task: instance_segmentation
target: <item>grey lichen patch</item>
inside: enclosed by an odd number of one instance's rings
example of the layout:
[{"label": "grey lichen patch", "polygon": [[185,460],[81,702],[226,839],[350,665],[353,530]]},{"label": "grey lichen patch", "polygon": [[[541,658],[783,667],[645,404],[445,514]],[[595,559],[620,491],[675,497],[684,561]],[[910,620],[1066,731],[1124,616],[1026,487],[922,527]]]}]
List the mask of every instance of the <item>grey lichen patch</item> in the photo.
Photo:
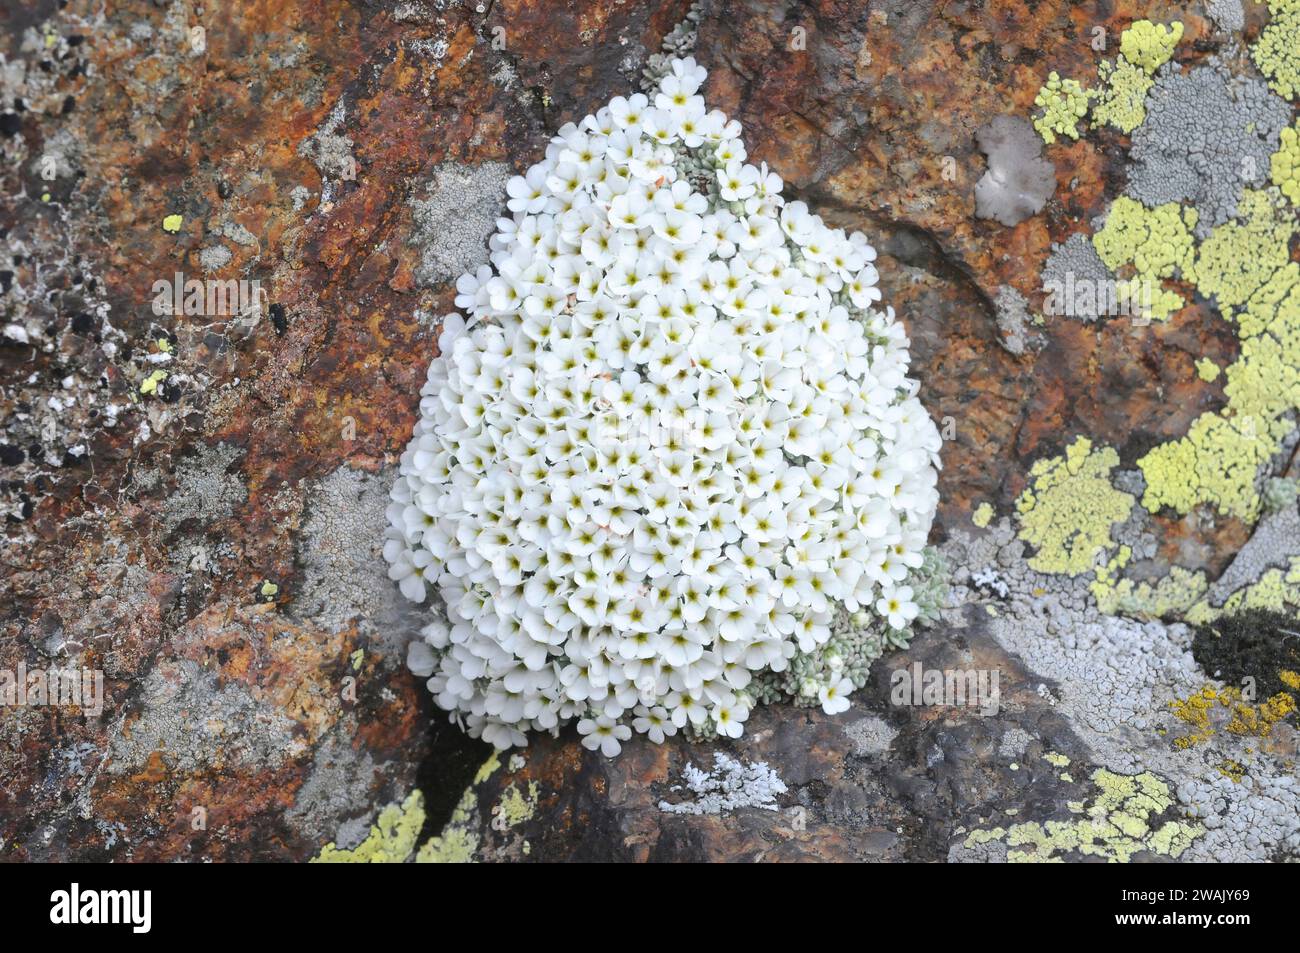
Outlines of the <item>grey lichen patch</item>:
[{"label": "grey lichen patch", "polygon": [[359,750],[336,734],[331,734],[318,747],[305,781],[295,794],[294,803],[285,813],[285,819],[307,839],[314,841],[333,839],[339,848],[351,848],[364,839],[375,811],[372,803],[378,772],[369,751]]},{"label": "grey lichen patch", "polygon": [[979,147],[987,157],[989,167],[976,186],[976,217],[992,218],[1007,226],[1013,226],[1041,210],[1056,188],[1055,169],[1051,162],[1041,157],[1042,142],[1031,124],[1024,117],[1005,115],[996,117],[978,130],[976,136]]},{"label": "grey lichen patch", "polygon": [[345,466],[338,468],[308,492],[305,502],[306,515],[297,550],[304,577],[288,612],[295,617],[309,620],[326,630],[338,632],[355,621],[361,631],[374,638],[396,658],[404,658],[406,644],[426,621],[419,608],[402,597],[396,586],[388,579],[382,554],[383,530],[387,523],[385,514],[392,471],[369,474]]},{"label": "grey lichen patch", "polygon": [[1241,0],[1210,0],[1207,4],[1207,15],[1220,31],[1227,33],[1239,32],[1243,29],[1245,21],[1244,9]]},{"label": "grey lichen patch", "polygon": [[[247,490],[240,474],[229,472],[231,467],[243,454],[237,446],[221,443],[214,446],[202,446],[198,452],[180,462],[173,477],[176,489],[163,505],[160,515],[165,531],[164,537],[169,536],[188,521],[195,521],[200,528],[229,517],[237,506],[247,499]],[[146,489],[162,477],[156,472],[145,472],[136,483]]]},{"label": "grey lichen patch", "polygon": [[357,167],[352,152],[354,144],[352,138],[341,134],[337,131],[346,118],[346,107],[341,99],[333,108],[317,131],[299,144],[297,153],[310,160],[324,176],[340,179],[355,177]]},{"label": "grey lichen patch", "polygon": [[688,763],[683,772],[684,784],[672,786],[671,790],[687,796],[684,800],[672,802],[664,800],[659,803],[660,811],[672,814],[722,814],[746,808],[755,808],[772,811],[778,810],[777,796],[787,793],[787,786],[765,762],[742,762],[718,751],[714,756],[714,768],[707,772]]},{"label": "grey lichen patch", "polygon": [[488,261],[487,241],[502,210],[505,185],[511,175],[509,166],[500,162],[487,162],[474,166],[446,162],[435,167],[421,195],[412,201],[414,231],[409,242],[420,249],[421,260],[415,271],[417,281],[425,285],[434,285],[454,279],[464,272],[474,269]]},{"label": "grey lichen patch", "polygon": [[216,244],[203,248],[199,253],[199,262],[204,271],[210,272],[217,271],[229,264],[232,259],[232,252],[225,244]]},{"label": "grey lichen patch", "polygon": [[205,769],[273,768],[298,755],[303,743],[294,736],[294,722],[271,705],[257,701],[239,681],[222,681],[215,671],[206,670],[190,659],[161,662],[141,682],[139,698],[111,743],[105,770],[111,774],[128,774],[144,768],[156,751],[169,768],[181,774],[192,774]]},{"label": "grey lichen patch", "polygon": [[1260,522],[1251,537],[1223,573],[1210,585],[1207,595],[1211,606],[1219,606],[1235,592],[1257,581],[1270,569],[1287,569],[1293,557],[1300,556],[1300,511],[1293,505],[1266,515]]},{"label": "grey lichen patch", "polygon": [[994,299],[997,322],[1001,333],[1000,344],[1010,353],[1018,356],[1024,354],[1031,341],[1031,326],[1033,322],[1026,298],[1014,288],[1008,285],[999,286],[998,292]]},{"label": "grey lichen patch", "polygon": [[[1038,693],[1052,702],[1053,710],[1086,747],[1090,762],[1120,774],[1154,772],[1176,789],[1181,819],[1202,823],[1207,833],[1195,841],[1179,859],[1253,861],[1300,857],[1300,785],[1284,750],[1266,751],[1254,741],[1220,732],[1194,748],[1182,749],[1171,742],[1180,724],[1172,714],[1168,702],[1190,696],[1210,680],[1190,653],[1191,632],[1185,625],[1132,619],[1099,612],[1087,579],[1034,572],[1025,561],[1025,546],[1004,519],[975,539],[958,530],[944,547],[946,556],[958,568],[953,585],[968,603],[982,599],[974,578],[987,570],[995,570],[1008,589],[995,617],[968,607],[963,622],[980,626],[1039,679]],[[1229,759],[1249,764],[1247,784],[1224,777],[1217,766]],[[1253,564],[1242,576],[1260,571]]]},{"label": "grey lichen patch", "polygon": [[[1095,291],[1112,278],[1111,273],[1099,256],[1089,236],[1077,232],[1061,244],[1054,244],[1041,275],[1042,286],[1049,296],[1054,296],[1060,307],[1053,310],[1087,322],[1095,321],[1101,314],[1098,306],[1104,297]],[[1085,289],[1092,289],[1091,293],[1084,293]]]},{"label": "grey lichen patch", "polygon": [[844,729],[852,744],[854,754],[866,757],[877,757],[885,754],[888,750],[899,732],[877,715],[868,713],[864,716],[846,725]]},{"label": "grey lichen patch", "polygon": [[248,247],[257,246],[258,238],[242,224],[232,221],[228,221],[223,224],[221,232],[224,236],[240,245]]},{"label": "grey lichen patch", "polygon": [[1279,149],[1279,132],[1291,121],[1291,108],[1259,79],[1236,75],[1220,62],[1212,61],[1185,74],[1173,63],[1160,68],[1146,102],[1147,120],[1133,133],[1127,195],[1151,207],[1170,202],[1189,202],[1197,208],[1196,237],[1205,238],[1212,228],[1233,218],[1244,187],[1262,187],[1268,181],[1271,155]]}]

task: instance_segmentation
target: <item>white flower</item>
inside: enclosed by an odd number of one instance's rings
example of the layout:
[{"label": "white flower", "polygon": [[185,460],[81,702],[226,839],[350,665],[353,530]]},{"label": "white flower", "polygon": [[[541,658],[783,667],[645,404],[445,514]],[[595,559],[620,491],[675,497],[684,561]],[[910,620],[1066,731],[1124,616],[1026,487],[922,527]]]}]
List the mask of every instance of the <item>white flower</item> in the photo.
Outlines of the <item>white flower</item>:
[{"label": "white flower", "polygon": [[908,378],[907,336],[890,310],[880,311],[874,251],[862,236],[829,228],[801,202],[784,203],[780,176],[748,162],[739,124],[706,107],[699,93],[706,72],[690,58],[676,60],[653,95],[632,94],[559,131],[539,163],[507,182],[508,211],[489,242],[490,262],[457,280],[454,314],[444,319],[436,358],[420,391],[419,418],[393,488],[383,553],[405,597],[428,604],[434,618],[408,650],[408,666],[467,732],[504,748],[576,721],[584,746],[613,757],[635,731],[657,744],[687,725],[739,738],[750,711],[755,677],[789,671],[796,657],[820,652],[820,673],[798,689],[829,712],[842,711],[853,688],[844,660],[826,648],[843,610],[865,617],[858,625],[905,627],[920,613],[910,587],[935,511],[939,437]]},{"label": "white flower", "polygon": [[904,629],[909,622],[917,616],[919,609],[916,603],[912,601],[913,591],[908,585],[887,589],[877,603],[876,607],[878,612],[887,619],[890,625],[896,629]]},{"label": "white flower", "polygon": [[612,758],[621,752],[621,742],[630,739],[632,731],[628,726],[616,723],[613,718],[601,716],[594,719],[588,718],[580,720],[577,727],[582,739],[583,746],[592,751],[598,750],[607,757]]},{"label": "white flower", "polygon": [[829,715],[837,714],[848,709],[850,705],[848,695],[852,692],[854,687],[850,680],[846,677],[833,684],[820,687],[817,694],[821,702],[823,711]]}]

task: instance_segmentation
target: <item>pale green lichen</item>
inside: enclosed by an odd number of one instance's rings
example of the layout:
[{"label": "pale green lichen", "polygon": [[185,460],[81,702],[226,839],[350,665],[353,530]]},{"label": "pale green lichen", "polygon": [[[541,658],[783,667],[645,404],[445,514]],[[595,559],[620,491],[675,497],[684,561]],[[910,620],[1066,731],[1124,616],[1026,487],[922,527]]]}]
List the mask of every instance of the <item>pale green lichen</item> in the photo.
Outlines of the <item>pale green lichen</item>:
[{"label": "pale green lichen", "polygon": [[1111,527],[1127,518],[1134,502],[1134,496],[1113,487],[1108,476],[1120,459],[1112,447],[1093,448],[1090,440],[1080,436],[1066,450],[1064,456],[1038,460],[1030,471],[1031,484],[1016,501],[1021,539],[1037,547],[1037,553],[1028,561],[1031,567],[1041,572],[1076,575],[1095,569],[1099,559],[1112,547]]},{"label": "pale green lichen", "polygon": [[1217,227],[1197,250],[1194,277],[1201,293],[1215,296],[1222,308],[1245,307],[1234,315],[1241,347],[1238,359],[1225,370],[1227,407],[1198,416],[1184,437],[1159,446],[1138,461],[1148,485],[1142,504],[1152,512],[1165,505],[1183,514],[1200,504],[1214,505],[1220,513],[1253,522],[1261,507],[1258,490],[1261,468],[1268,464],[1293,428],[1293,414],[1300,405],[1300,266],[1289,260],[1289,245],[1295,231],[1294,219],[1280,210],[1277,190],[1247,191],[1239,207],[1240,219]]},{"label": "pale green lichen", "polygon": [[1180,21],[1169,25],[1155,24],[1148,20],[1139,20],[1121,34],[1120,48],[1122,56],[1130,63],[1150,74],[1170,59],[1176,45],[1183,35],[1184,26]]},{"label": "pale green lichen", "polygon": [[1179,566],[1173,566],[1169,574],[1153,584],[1145,581],[1137,583],[1130,579],[1099,578],[1091,587],[1100,611],[1109,614],[1120,614],[1145,620],[1180,617],[1206,595],[1209,584],[1204,572],[1188,570]]},{"label": "pale green lichen", "polygon": [[1132,269],[1132,277],[1121,286],[1121,295],[1125,300],[1148,303],[1151,318],[1165,320],[1186,303],[1180,295],[1161,287],[1162,280],[1177,277],[1194,280],[1195,244],[1192,230],[1198,221],[1197,210],[1169,202],[1150,209],[1128,196],[1120,196],[1113,202],[1103,228],[1093,236],[1094,248],[1107,267],[1116,272]]},{"label": "pale green lichen", "polygon": [[1092,775],[1094,790],[1091,806],[1073,800],[1066,806],[1075,817],[1062,821],[1031,822],[971,832],[964,842],[967,848],[998,841],[1008,845],[1007,860],[1012,863],[1063,862],[1069,854],[1103,858],[1109,862],[1129,862],[1139,851],[1176,860],[1205,830],[1199,823],[1171,820],[1157,824],[1157,818],[1169,812],[1174,803],[1168,784],[1150,771],[1128,777],[1099,768]]},{"label": "pale green lichen", "polygon": [[[418,790],[413,791],[399,804],[391,804],[383,808],[364,840],[354,849],[339,849],[334,842],[327,843],[311,862],[332,863],[399,863],[411,860],[422,863],[457,863],[472,862],[480,842],[478,830],[478,802],[475,787],[487,781],[500,766],[499,754],[494,750],[477,772],[473,781],[466,789],[440,834],[431,838],[416,851],[419,836],[426,818],[423,794]],[[512,787],[506,794],[498,809],[518,819],[523,817]],[[534,782],[522,804],[535,804],[538,791]]]},{"label": "pale green lichen", "polygon": [[1270,157],[1271,180],[1294,205],[1300,206],[1300,121],[1295,125],[1282,130],[1280,134],[1280,149]]},{"label": "pale green lichen", "polygon": [[1261,497],[1265,511],[1274,513],[1296,506],[1297,501],[1300,497],[1300,479],[1279,477],[1266,480]]},{"label": "pale green lichen", "polygon": [[416,789],[400,804],[391,804],[381,810],[376,822],[363,842],[354,849],[340,849],[332,842],[326,844],[312,862],[319,863],[404,863],[412,854],[425,819],[423,795]]},{"label": "pale green lichen", "polygon": [[1088,94],[1075,79],[1062,79],[1054,70],[1035,98],[1035,104],[1043,113],[1032,123],[1047,144],[1054,144],[1059,134],[1076,140],[1079,136],[1077,124],[1088,112]]},{"label": "pale green lichen", "polygon": [[511,785],[507,788],[494,812],[504,827],[508,829],[532,818],[536,812],[539,787],[537,781],[530,781],[525,789],[517,785]]},{"label": "pale green lichen", "polygon": [[1251,49],[1252,58],[1262,74],[1269,79],[1269,85],[1279,94],[1290,99],[1295,99],[1300,92],[1300,0],[1269,0],[1270,20]]},{"label": "pale green lichen", "polygon": [[1187,275],[1205,296],[1214,296],[1222,309],[1234,308],[1245,304],[1289,258],[1289,240],[1294,228],[1294,220],[1279,213],[1277,194],[1269,190],[1246,190],[1238,208],[1239,220],[1228,222],[1214,229],[1196,251],[1194,273]]},{"label": "pale green lichen", "polygon": [[1199,359],[1195,363],[1198,377],[1205,382],[1212,382],[1218,379],[1220,375],[1221,367],[1208,357]]},{"label": "pale green lichen", "polygon": [[991,521],[994,514],[994,508],[987,502],[982,502],[976,509],[972,516],[972,521],[975,526],[981,528],[986,528]]},{"label": "pale green lichen", "polygon": [[1226,615],[1233,615],[1252,609],[1263,609],[1293,612],[1300,610],[1300,556],[1291,557],[1287,568],[1273,568],[1264,573],[1257,581],[1241,588],[1228,597],[1220,607],[1212,606],[1208,600],[1202,600],[1190,609],[1186,616],[1187,621],[1194,624],[1206,624]]},{"label": "pale green lichen", "polygon": [[1122,56],[1113,61],[1104,61],[1099,67],[1098,73],[1101,84],[1091,92],[1093,121],[1101,123],[1106,123],[1126,134],[1130,133],[1146,119],[1145,99],[1154,81],[1146,70],[1133,64]]},{"label": "pale green lichen", "polygon": [[481,841],[476,826],[477,800],[472,787],[465,791],[441,833],[429,839],[419,850],[415,859],[417,863],[472,863]]}]

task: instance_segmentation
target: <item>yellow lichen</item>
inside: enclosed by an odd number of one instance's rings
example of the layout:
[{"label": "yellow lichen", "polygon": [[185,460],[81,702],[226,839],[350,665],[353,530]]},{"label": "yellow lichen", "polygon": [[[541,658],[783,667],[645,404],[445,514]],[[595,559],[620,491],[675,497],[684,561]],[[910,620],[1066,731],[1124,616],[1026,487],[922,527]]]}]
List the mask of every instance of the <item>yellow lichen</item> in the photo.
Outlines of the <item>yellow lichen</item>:
[{"label": "yellow lichen", "polygon": [[400,805],[390,804],[382,810],[364,841],[355,848],[348,850],[337,848],[333,842],[326,844],[312,862],[327,863],[404,863],[413,852],[425,818],[423,795],[416,789]]},{"label": "yellow lichen", "polygon": [[167,371],[163,370],[155,370],[145,378],[140,387],[140,394],[145,395],[157,393],[159,384],[166,380],[169,375]]},{"label": "yellow lichen", "polygon": [[478,798],[473,788],[489,780],[501,765],[499,754],[495,749],[479,768],[471,785],[466,789],[448,821],[438,836],[433,837],[421,847],[415,858],[417,863],[472,863],[480,844],[478,821]]},{"label": "yellow lichen", "polygon": [[1195,362],[1198,377],[1205,382],[1213,382],[1220,376],[1221,368],[1212,360],[1208,358],[1201,358]]},{"label": "yellow lichen", "polygon": [[1300,405],[1300,266],[1289,260],[1289,243],[1295,229],[1294,219],[1279,210],[1280,196],[1275,192],[1248,191],[1239,208],[1242,219],[1217,227],[1196,252],[1195,279],[1202,293],[1216,296],[1222,308],[1245,307],[1234,314],[1240,345],[1239,358],[1225,370],[1227,407],[1198,416],[1186,436],[1156,448],[1138,461],[1148,485],[1142,504],[1151,511],[1166,505],[1183,514],[1200,504],[1214,505],[1220,513],[1253,522],[1261,506],[1256,485],[1262,467],[1272,459],[1293,427],[1291,416]]},{"label": "yellow lichen", "polygon": [[1170,59],[1176,45],[1183,35],[1183,23],[1175,22],[1167,26],[1155,24],[1148,20],[1141,20],[1134,23],[1121,34],[1120,47],[1122,55],[1126,60],[1150,74]]},{"label": "yellow lichen", "polygon": [[1208,684],[1184,699],[1170,701],[1169,706],[1174,716],[1189,726],[1191,731],[1174,740],[1175,747],[1182,749],[1189,748],[1210,738],[1220,729],[1234,735],[1267,737],[1277,723],[1285,719],[1296,710],[1296,701],[1290,694],[1280,692],[1258,704],[1253,704],[1244,698],[1241,689],[1234,686],[1219,688]]},{"label": "yellow lichen", "polygon": [[964,842],[967,847],[1003,840],[1009,848],[1007,858],[1009,862],[1064,862],[1066,855],[1073,854],[1103,858],[1110,862],[1128,862],[1136,854],[1143,851],[1168,858],[1178,858],[1205,829],[1199,824],[1170,820],[1156,826],[1156,818],[1170,810],[1174,803],[1169,787],[1162,779],[1148,772],[1132,776],[1120,775],[1100,768],[1093,773],[1094,794],[1091,807],[1077,801],[1068,802],[1067,809],[1076,816],[1067,820],[1026,823],[972,832]]},{"label": "yellow lichen", "polygon": [[1149,73],[1122,56],[1113,61],[1103,61],[1099,68],[1100,86],[1090,92],[1092,102],[1093,121],[1108,124],[1126,134],[1130,133],[1146,119],[1145,98],[1154,82]]},{"label": "yellow lichen", "polygon": [[1271,156],[1270,162],[1271,180],[1293,204],[1300,206],[1300,121],[1294,126],[1281,130],[1279,150]]},{"label": "yellow lichen", "polygon": [[972,522],[976,527],[983,528],[987,527],[991,521],[994,514],[994,509],[989,503],[983,502],[975,510],[972,517]]},{"label": "yellow lichen", "polygon": [[1195,572],[1173,565],[1169,574],[1154,584],[1148,582],[1134,583],[1131,579],[1103,580],[1099,568],[1099,579],[1091,587],[1101,611],[1110,614],[1122,614],[1147,620],[1183,615],[1202,598],[1209,586],[1204,572]]},{"label": "yellow lichen", "polygon": [[415,859],[417,863],[472,863],[480,841],[476,826],[477,799],[471,787],[465,791],[441,833],[431,838],[419,849]]},{"label": "yellow lichen", "polygon": [[180,229],[183,222],[183,216],[179,214],[174,214],[163,217],[162,227],[165,232],[176,234]]},{"label": "yellow lichen", "polygon": [[1077,575],[1091,570],[1113,545],[1110,538],[1111,527],[1127,518],[1134,501],[1133,496],[1112,486],[1108,476],[1119,461],[1116,451],[1108,446],[1093,451],[1091,440],[1079,436],[1062,457],[1043,459],[1036,462],[1030,472],[1031,483],[1016,501],[1020,526],[1020,538],[1037,547],[1037,553],[1028,561],[1031,567],[1041,572]]},{"label": "yellow lichen", "polygon": [[1289,241],[1295,222],[1288,216],[1279,214],[1277,198],[1267,190],[1247,190],[1239,205],[1239,220],[1229,221],[1215,228],[1197,250],[1194,279],[1202,295],[1215,297],[1220,307],[1226,309],[1244,305],[1289,259]]},{"label": "yellow lichen", "polygon": [[1203,624],[1211,622],[1224,615],[1232,615],[1251,609],[1265,609],[1275,611],[1295,611],[1300,609],[1300,556],[1292,557],[1287,568],[1275,568],[1267,570],[1258,580],[1233,592],[1220,607],[1211,606],[1207,599],[1200,601],[1187,612],[1186,621],[1195,624]]},{"label": "yellow lichen", "polygon": [[1112,205],[1103,228],[1093,236],[1093,244],[1099,256],[1112,271],[1132,270],[1132,276],[1119,284],[1121,299],[1149,305],[1150,317],[1163,321],[1185,305],[1185,300],[1178,294],[1162,287],[1163,279],[1177,277],[1194,280],[1195,246],[1192,231],[1199,219],[1196,210],[1172,202],[1148,209],[1141,203],[1126,196],[1119,196]]},{"label": "yellow lichen", "polygon": [[536,810],[538,793],[538,785],[536,781],[531,781],[525,790],[516,785],[509,785],[493,812],[503,826],[507,828],[515,826],[532,817]]},{"label": "yellow lichen", "polygon": [[1296,98],[1300,93],[1300,0],[1269,0],[1268,5],[1272,17],[1251,49],[1251,55],[1260,72],[1270,79],[1269,85],[1278,93],[1288,98]]},{"label": "yellow lichen", "polygon": [[1078,138],[1077,122],[1086,115],[1088,108],[1088,94],[1078,82],[1072,79],[1063,79],[1054,71],[1049,74],[1047,83],[1041,88],[1035,100],[1035,105],[1042,110],[1042,115],[1035,119],[1033,124],[1047,144],[1055,143],[1058,134],[1074,139]]}]

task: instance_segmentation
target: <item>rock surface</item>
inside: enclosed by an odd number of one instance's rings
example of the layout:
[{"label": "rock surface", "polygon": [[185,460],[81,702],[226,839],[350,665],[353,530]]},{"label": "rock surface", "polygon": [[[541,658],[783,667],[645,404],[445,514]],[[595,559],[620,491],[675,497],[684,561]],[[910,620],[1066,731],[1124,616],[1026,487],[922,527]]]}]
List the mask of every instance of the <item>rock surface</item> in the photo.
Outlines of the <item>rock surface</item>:
[{"label": "rock surface", "polygon": [[[1165,698],[1201,685],[1180,624],[1099,616],[1083,582],[1036,576],[1007,521],[970,523],[981,504],[1010,515],[1038,460],[1062,454],[1077,433],[1117,450],[1117,474],[1224,402],[1224,382],[1197,373],[1196,360],[1232,363],[1239,339],[1212,302],[1197,296],[1168,323],[1057,318],[1026,324],[1044,305],[1039,276],[1056,246],[1100,217],[1125,186],[1125,137],[1108,127],[1047,150],[1057,185],[1043,210],[1010,227],[975,216],[975,189],[986,169],[978,131],[996,115],[1028,116],[1047,72],[1096,73],[1098,27],[1111,45],[1135,18],[1185,23],[1177,62],[1191,67],[1235,46],[1197,4],[906,0],[705,3],[695,54],[710,71],[707,98],[743,123],[750,151],[832,223],[864,230],[879,250],[882,289],[909,328],[921,396],[947,438],[937,541],[959,568],[948,618],[884,664],[845,715],[784,708],[755,713],[742,740],[726,746],[634,743],[614,762],[582,750],[570,732],[499,760],[443,723],[403,656],[418,619],[386,578],[379,550],[386,494],[457,272],[481,262],[507,177],[535,160],[556,128],[629,89],[689,3],[257,0],[203,13],[180,1],[122,7],[29,0],[0,11],[0,306],[0,505],[7,517],[0,619],[0,669],[80,666],[105,673],[103,714],[36,706],[0,709],[0,858],[55,860],[303,859],[364,846],[380,808],[418,791],[426,859],[976,859],[1146,859],[1201,852],[1254,860],[1297,856],[1296,789],[1274,780],[1276,764],[1295,764],[1295,732],[1286,724],[1262,743],[1255,800],[1201,779],[1244,754],[1227,740],[1176,751]],[[1153,582],[1175,565],[1216,579],[1266,522],[1134,508]],[[787,788],[774,809],[683,816],[663,811],[688,762],[707,768],[715,750],[771,767]],[[921,667],[1000,672],[1000,711],[890,703],[891,672]],[[258,281],[264,308],[237,314],[158,314],[157,283],[193,279]],[[1122,674],[1126,650],[1150,665],[1152,687],[1128,716],[1108,719],[1086,697],[1091,665]],[[1148,800],[1137,831],[1070,840],[1042,824],[1131,813],[1139,794]],[[1299,544],[1283,535],[1222,598],[1282,567]],[[1253,823],[1267,833],[1233,855],[1214,838]],[[1242,38],[1254,38],[1268,14],[1246,2]]]}]

